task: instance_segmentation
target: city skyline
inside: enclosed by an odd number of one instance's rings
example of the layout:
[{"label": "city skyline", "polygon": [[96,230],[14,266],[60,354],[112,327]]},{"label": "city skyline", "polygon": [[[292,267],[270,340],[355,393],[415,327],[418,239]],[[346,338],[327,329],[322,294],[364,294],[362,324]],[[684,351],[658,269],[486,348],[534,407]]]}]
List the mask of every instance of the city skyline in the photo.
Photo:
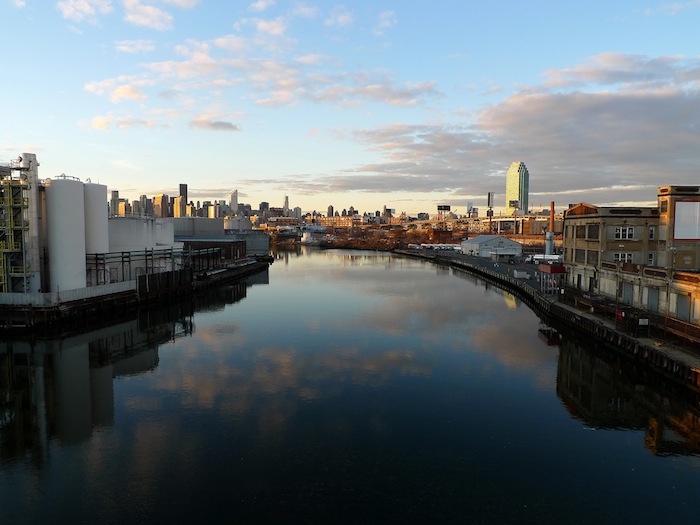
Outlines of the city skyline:
[{"label": "city skyline", "polygon": [[700,15],[700,4],[624,1],[556,5],[499,0],[493,3],[397,2],[332,4],[276,0],[258,0],[220,6],[196,0],[65,0],[48,3],[29,0],[3,0],[0,6],[8,42],[2,54],[6,79],[3,86],[0,162],[7,162],[23,152],[37,153],[42,179],[64,174],[104,184],[131,199],[139,195],[179,195],[178,183],[189,182],[189,201],[222,200],[237,188],[240,202],[283,204],[285,195],[305,211],[353,206],[359,210],[396,209],[396,213],[436,212],[437,205],[450,205],[459,213],[467,213],[467,202],[485,210],[487,193],[494,192],[497,214],[505,200],[505,174],[512,160],[523,159],[530,171],[529,207],[535,211],[554,200],[559,211],[572,203],[652,205],[657,185],[697,183],[700,67],[694,34]]}]

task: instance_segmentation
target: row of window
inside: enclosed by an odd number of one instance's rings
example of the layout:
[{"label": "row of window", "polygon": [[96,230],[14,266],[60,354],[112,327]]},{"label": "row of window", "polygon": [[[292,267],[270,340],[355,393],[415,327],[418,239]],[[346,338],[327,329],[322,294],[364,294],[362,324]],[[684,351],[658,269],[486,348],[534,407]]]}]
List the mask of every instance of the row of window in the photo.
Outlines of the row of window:
[{"label": "row of window", "polygon": [[[573,252],[573,260],[577,263],[593,265],[598,265],[599,261],[599,253],[594,250],[572,250],[566,249],[564,255],[564,259],[567,263],[572,261],[571,255]],[[613,255],[613,262],[632,263],[633,261],[633,252],[615,252]],[[655,253],[648,253],[647,266],[654,266],[655,260]]]},{"label": "row of window", "polygon": [[[600,226],[596,224],[594,225],[581,225],[573,226],[575,237],[579,239],[600,240]],[[614,228],[614,239],[619,240],[635,240],[635,226],[620,226]],[[648,228],[648,240],[656,240],[655,227],[650,225]],[[570,237],[572,232],[567,225],[566,236]]]}]

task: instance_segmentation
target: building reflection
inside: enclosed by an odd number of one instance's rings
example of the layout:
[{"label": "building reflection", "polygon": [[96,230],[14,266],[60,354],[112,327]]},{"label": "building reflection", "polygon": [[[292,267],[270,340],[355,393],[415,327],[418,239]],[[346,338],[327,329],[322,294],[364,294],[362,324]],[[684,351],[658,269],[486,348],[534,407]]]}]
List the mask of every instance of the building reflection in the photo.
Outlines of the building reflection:
[{"label": "building reflection", "polygon": [[217,288],[195,297],[192,302],[175,302],[142,309],[131,320],[56,340],[7,340],[0,342],[0,462],[4,463],[30,456],[37,466],[45,461],[49,439],[68,444],[87,440],[98,427],[113,425],[114,419],[114,379],[153,371],[158,365],[158,348],[163,343],[192,334],[195,329],[194,311],[218,310],[245,299],[247,286],[269,283],[269,274],[265,270],[243,282]]},{"label": "building reflection", "polygon": [[565,337],[561,344],[558,366],[557,392],[564,405],[571,415],[592,428],[644,430],[644,445],[653,455],[684,455],[700,453],[700,394],[692,388],[625,357],[615,350],[605,349],[592,344],[586,347]]}]

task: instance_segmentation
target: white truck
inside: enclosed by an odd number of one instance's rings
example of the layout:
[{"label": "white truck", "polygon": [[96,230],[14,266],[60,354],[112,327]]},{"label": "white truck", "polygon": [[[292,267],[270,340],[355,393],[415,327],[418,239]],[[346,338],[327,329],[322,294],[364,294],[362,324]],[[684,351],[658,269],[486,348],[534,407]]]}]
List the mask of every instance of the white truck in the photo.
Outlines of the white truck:
[{"label": "white truck", "polygon": [[543,263],[554,264],[558,264],[562,262],[562,255],[553,255],[535,254],[526,256],[524,263],[525,262],[528,263],[538,264]]}]

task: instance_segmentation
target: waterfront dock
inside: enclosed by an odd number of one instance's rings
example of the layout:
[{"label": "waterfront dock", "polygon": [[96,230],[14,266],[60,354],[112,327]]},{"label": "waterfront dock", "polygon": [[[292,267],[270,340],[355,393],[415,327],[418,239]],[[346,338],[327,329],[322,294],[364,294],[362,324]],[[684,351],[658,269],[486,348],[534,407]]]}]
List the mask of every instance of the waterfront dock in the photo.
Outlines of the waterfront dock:
[{"label": "waterfront dock", "polygon": [[552,293],[543,293],[536,266],[527,267],[494,262],[484,258],[442,253],[429,253],[412,250],[396,250],[397,254],[429,260],[436,264],[448,266],[455,270],[470,273],[515,295],[536,313],[544,322],[560,331],[588,339],[594,344],[615,348],[627,357],[637,361],[674,380],[682,382],[700,392],[700,341],[694,333],[684,338],[664,332],[662,326],[653,326],[643,334],[624,331],[622,322],[614,316],[609,316],[596,311],[583,296],[573,297],[576,291],[565,288]]},{"label": "waterfront dock", "polygon": [[269,268],[270,261],[247,258],[223,267],[194,273],[191,268],[173,271],[141,275],[137,279],[105,285],[87,287],[82,289],[47,293],[0,294],[0,332],[36,335],[69,332],[91,324],[121,319],[133,314],[140,305],[156,305],[163,302],[189,300],[195,294],[240,280]]}]

